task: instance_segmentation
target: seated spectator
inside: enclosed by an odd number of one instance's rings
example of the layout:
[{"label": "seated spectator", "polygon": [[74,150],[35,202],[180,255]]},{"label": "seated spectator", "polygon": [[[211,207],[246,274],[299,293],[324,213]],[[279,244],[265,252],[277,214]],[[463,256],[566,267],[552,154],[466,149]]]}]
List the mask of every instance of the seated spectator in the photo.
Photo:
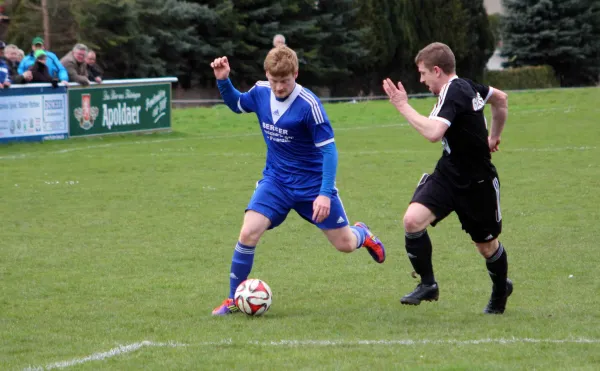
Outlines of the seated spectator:
[{"label": "seated spectator", "polygon": [[18,73],[22,74],[26,71],[33,65],[36,63],[36,58],[33,54],[38,50],[43,50],[46,55],[46,65],[49,73],[53,78],[57,78],[62,84],[67,85],[69,80],[67,72],[55,54],[44,49],[44,40],[40,37],[35,37],[32,41],[32,52],[25,57],[19,64]]},{"label": "seated spectator", "polygon": [[58,80],[52,77],[49,71],[47,64],[47,52],[41,49],[37,49],[34,54],[36,61],[29,69],[32,74],[32,78],[31,82],[42,83],[52,83],[55,88],[58,84]]},{"label": "seated spectator", "polygon": [[98,83],[102,83],[102,71],[96,63],[96,54],[93,50],[89,50],[86,56],[85,62],[86,62],[88,73],[88,78],[90,81],[94,81]]},{"label": "seated spectator", "polygon": [[5,57],[8,68],[11,81],[14,84],[24,84],[32,80],[32,75],[30,71],[26,71],[22,74],[18,74],[19,58],[18,60],[20,50],[17,46],[13,44],[8,44],[5,49]]},{"label": "seated spectator", "polygon": [[2,89],[10,87],[10,80],[8,67],[4,59],[4,52],[6,44],[2,41],[0,41],[0,89]]},{"label": "seated spectator", "polygon": [[85,62],[86,55],[88,51],[87,45],[77,43],[73,48],[72,51],[63,57],[60,61],[67,71],[69,77],[69,81],[78,83],[82,85],[89,85],[88,73],[87,66]]}]

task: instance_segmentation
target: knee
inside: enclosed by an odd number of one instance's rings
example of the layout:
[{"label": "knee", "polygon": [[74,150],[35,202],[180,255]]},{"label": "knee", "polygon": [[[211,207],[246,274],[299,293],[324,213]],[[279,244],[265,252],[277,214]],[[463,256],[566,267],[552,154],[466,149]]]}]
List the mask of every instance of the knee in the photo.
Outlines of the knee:
[{"label": "knee", "polygon": [[241,243],[251,246],[256,246],[258,243],[260,238],[264,232],[263,230],[254,226],[244,225],[241,230],[239,239]]},{"label": "knee", "polygon": [[493,256],[494,254],[497,250],[499,246],[497,238],[493,240],[488,242],[482,243],[476,243],[477,248],[479,252],[483,257],[487,259]]},{"label": "knee", "polygon": [[356,248],[355,244],[353,243],[352,239],[348,238],[337,240],[334,246],[338,251],[345,253],[349,253],[353,252]]},{"label": "knee", "polygon": [[420,218],[415,213],[407,212],[404,216],[403,222],[405,231],[409,233],[419,232],[423,230],[427,227],[427,223]]}]

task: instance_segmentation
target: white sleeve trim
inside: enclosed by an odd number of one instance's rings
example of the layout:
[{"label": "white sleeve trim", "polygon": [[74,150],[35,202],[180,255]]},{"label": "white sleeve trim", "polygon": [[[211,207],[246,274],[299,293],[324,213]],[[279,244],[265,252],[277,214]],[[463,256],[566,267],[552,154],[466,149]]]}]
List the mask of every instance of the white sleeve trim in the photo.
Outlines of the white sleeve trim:
[{"label": "white sleeve trim", "polygon": [[437,116],[430,115],[429,118],[430,119],[442,122],[446,124],[449,128],[451,126],[451,122],[448,120],[444,118]]},{"label": "white sleeve trim", "polygon": [[335,141],[335,139],[333,138],[326,140],[322,142],[318,143],[315,144],[316,147],[321,147],[326,145]]},{"label": "white sleeve trim", "polygon": [[241,105],[241,99],[238,99],[238,103],[237,105],[240,111],[244,113],[249,113],[243,109]]},{"label": "white sleeve trim", "polygon": [[487,95],[484,100],[484,103],[487,103],[488,100],[492,95],[494,91],[494,88],[490,86],[489,89],[489,91]]}]

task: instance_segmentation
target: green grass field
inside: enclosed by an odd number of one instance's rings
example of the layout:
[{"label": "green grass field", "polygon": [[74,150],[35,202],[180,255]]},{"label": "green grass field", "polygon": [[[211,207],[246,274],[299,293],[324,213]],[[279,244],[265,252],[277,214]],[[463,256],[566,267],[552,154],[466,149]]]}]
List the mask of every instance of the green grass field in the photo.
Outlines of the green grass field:
[{"label": "green grass field", "polygon": [[[441,152],[440,144],[430,144],[409,127],[388,102],[325,105],[335,130],[339,153],[338,184],[350,220],[366,221],[386,244],[389,259],[382,265],[375,264],[364,249],[348,255],[335,252],[318,229],[292,213],[281,227],[267,233],[258,247],[252,276],[266,280],[274,291],[273,308],[262,318],[239,315],[213,319],[209,312],[226,297],[230,261],[246,205],[264,164],[265,147],[253,115],[234,115],[226,107],[174,110],[173,133],[86,139],[0,146],[2,235],[0,254],[0,370],[66,367],[73,370],[338,369],[548,370],[553,369],[600,369],[600,255],[598,249],[600,210],[599,88],[515,93],[510,94],[510,113],[500,150],[493,158],[502,179],[503,235],[515,288],[504,316],[481,315],[492,287],[483,261],[453,215],[429,232],[434,245],[434,265],[441,290],[440,301],[415,307],[400,306],[399,298],[417,285],[404,248],[402,215],[422,173],[432,170]],[[412,100],[419,111],[428,115],[434,99]]]}]

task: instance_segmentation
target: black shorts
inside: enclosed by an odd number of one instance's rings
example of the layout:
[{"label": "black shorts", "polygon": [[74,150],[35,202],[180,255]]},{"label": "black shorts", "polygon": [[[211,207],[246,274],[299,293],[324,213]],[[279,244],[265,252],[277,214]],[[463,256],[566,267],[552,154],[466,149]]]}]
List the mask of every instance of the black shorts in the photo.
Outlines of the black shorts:
[{"label": "black shorts", "polygon": [[432,211],[437,219],[431,223],[433,227],[453,211],[457,214],[464,230],[470,235],[473,241],[482,243],[495,239],[500,235],[502,227],[502,219],[500,205],[500,184],[497,176],[490,176],[480,180],[476,180],[467,188],[457,188],[442,175],[435,170],[432,175],[424,174],[418,184],[412,199],[410,203],[418,203],[422,204]]}]

